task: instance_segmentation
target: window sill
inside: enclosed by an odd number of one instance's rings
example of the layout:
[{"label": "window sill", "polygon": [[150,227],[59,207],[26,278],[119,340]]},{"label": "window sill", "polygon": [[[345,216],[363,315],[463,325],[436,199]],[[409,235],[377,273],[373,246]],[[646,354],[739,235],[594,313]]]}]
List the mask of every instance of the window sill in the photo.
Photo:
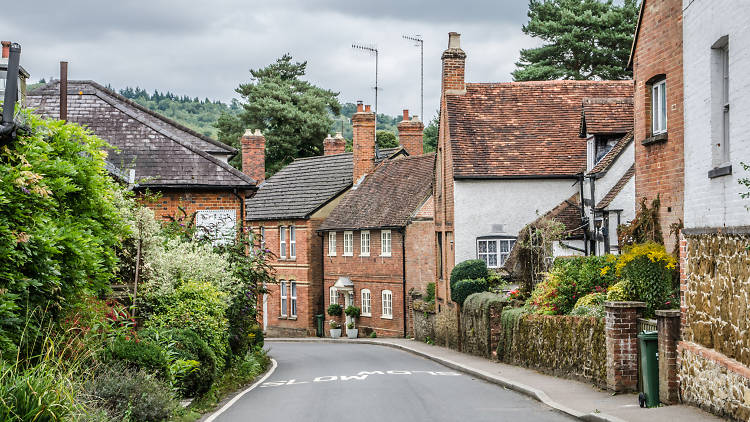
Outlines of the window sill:
[{"label": "window sill", "polygon": [[354,255],[352,254],[344,254],[342,256],[347,257],[351,257]]},{"label": "window sill", "polygon": [[669,133],[665,132],[663,133],[657,134],[647,138],[641,141],[641,144],[645,146],[659,143],[666,142],[668,139],[668,134]]},{"label": "window sill", "polygon": [[708,178],[712,179],[715,178],[732,174],[732,168],[731,164],[727,165],[726,165],[714,168],[708,172]]},{"label": "window sill", "polygon": [[289,318],[286,316],[280,316],[276,319],[282,320],[286,320]]},{"label": "window sill", "polygon": [[394,318],[391,316],[381,316],[381,319],[386,319],[391,320]]},{"label": "window sill", "polygon": [[338,255],[334,254],[329,254],[326,256],[331,257],[335,257]]},{"label": "window sill", "polygon": [[297,320],[297,316],[292,316],[285,319],[296,321]]},{"label": "window sill", "polygon": [[370,254],[361,254],[358,256],[363,257],[370,257]]},{"label": "window sill", "polygon": [[364,317],[370,317],[372,316],[371,313],[362,313],[361,316]]},{"label": "window sill", "polygon": [[392,255],[390,254],[382,254],[379,256],[384,257],[392,257]]}]

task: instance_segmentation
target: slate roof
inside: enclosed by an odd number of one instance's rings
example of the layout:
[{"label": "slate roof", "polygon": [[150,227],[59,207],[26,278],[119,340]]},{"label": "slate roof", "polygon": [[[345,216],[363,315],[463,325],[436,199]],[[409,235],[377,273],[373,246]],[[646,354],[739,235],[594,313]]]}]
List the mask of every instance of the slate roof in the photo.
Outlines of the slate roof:
[{"label": "slate roof", "polygon": [[631,96],[625,97],[593,98],[584,98],[582,106],[581,127],[580,136],[584,137],[588,134],[619,134],[626,133],[632,130],[634,125],[633,96],[631,91]]},{"label": "slate roof", "polygon": [[600,160],[592,169],[588,174],[591,175],[595,175],[599,176],[604,174],[612,165],[626,148],[634,139],[633,131],[631,129],[627,134],[620,139]]},{"label": "slate roof", "polygon": [[584,98],[601,97],[627,97],[633,94],[633,81],[579,81],[560,80],[550,81],[496,83],[467,83],[465,95],[446,95],[446,106],[453,159],[454,178],[484,178],[573,177],[585,167],[586,157],[586,141],[579,137],[582,104]]},{"label": "slate roof", "polygon": [[603,209],[607,208],[614,199],[621,191],[624,187],[634,175],[635,171],[635,164],[633,164],[616,183],[612,188],[602,199],[596,206],[596,209]]},{"label": "slate roof", "polygon": [[[332,155],[303,158],[299,158],[283,168],[262,184],[254,197],[246,201],[246,219],[254,221],[287,218],[307,218],[318,209],[347,189],[352,185],[353,169],[353,161],[352,152]],[[402,147],[379,150],[377,162],[405,152]]]},{"label": "slate roof", "polygon": [[356,188],[350,189],[319,228],[322,231],[353,229],[351,230],[386,228],[404,228],[432,194],[435,163],[435,154],[424,155],[407,157],[401,159],[384,161],[373,173],[369,175]]},{"label": "slate roof", "polygon": [[[212,154],[227,156],[237,153],[235,149],[197,133],[179,124],[159,115],[92,81],[68,81],[68,120],[86,127],[114,147],[109,152],[108,160],[124,171],[134,168],[139,187],[199,187],[223,189],[228,188],[253,189],[256,183],[253,179]],[[59,81],[53,81],[27,94],[27,104],[41,115],[55,118],[59,117]]]}]

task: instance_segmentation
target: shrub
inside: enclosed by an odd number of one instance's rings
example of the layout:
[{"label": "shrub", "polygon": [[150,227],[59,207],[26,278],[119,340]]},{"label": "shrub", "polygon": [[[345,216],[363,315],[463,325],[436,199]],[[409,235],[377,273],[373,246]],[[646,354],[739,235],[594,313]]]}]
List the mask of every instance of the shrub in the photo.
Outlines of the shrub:
[{"label": "shrub", "polygon": [[583,305],[575,308],[571,311],[570,315],[577,316],[586,316],[598,318],[604,318],[605,316],[604,306],[588,305]]},{"label": "shrub", "polygon": [[595,292],[582,297],[577,301],[573,308],[574,312],[578,308],[583,306],[587,307],[598,306],[603,306],[604,301],[607,299],[607,294],[603,292]]},{"label": "shrub", "polygon": [[344,313],[348,316],[352,318],[357,318],[360,316],[361,312],[360,308],[352,305],[350,305],[345,309]]},{"label": "shrub", "polygon": [[116,365],[108,368],[88,382],[86,386],[86,393],[96,399],[95,405],[105,411],[111,420],[139,422],[154,422],[166,420],[173,412],[177,406],[169,385],[144,371]]},{"label": "shrub", "polygon": [[151,318],[148,322],[149,326],[161,328],[189,328],[195,331],[215,353],[218,367],[223,368],[228,350],[228,323],[225,314],[227,308],[226,295],[210,283],[189,281],[177,288],[167,301],[160,301]]},{"label": "shrub", "polygon": [[353,322],[349,322],[347,325],[347,329],[351,330],[355,328],[355,326]]},{"label": "shrub", "polygon": [[486,264],[483,260],[475,259],[477,260],[467,260],[458,264],[452,269],[450,277],[450,285],[452,291],[454,284],[460,281],[469,279],[473,280],[478,279],[486,279],[488,276],[488,270]]},{"label": "shrub", "polygon": [[[165,350],[170,362],[170,369],[176,389],[184,396],[191,397],[202,394],[209,389],[218,374],[215,354],[204,340],[194,331],[190,329],[169,329],[165,330],[145,329],[142,334],[151,340],[161,345]],[[194,361],[197,365],[189,363]]]},{"label": "shrub", "polygon": [[0,420],[10,422],[43,421],[59,421],[68,420],[78,406],[76,403],[74,385],[67,377],[60,375],[56,368],[49,366],[46,362],[25,370],[18,365],[0,365]]},{"label": "shrub", "polygon": [[341,305],[337,304],[332,304],[328,306],[327,312],[329,316],[341,316],[342,312],[342,308]]},{"label": "shrub", "polygon": [[503,360],[506,352],[510,352],[510,349],[513,343],[513,333],[523,315],[527,314],[529,312],[524,308],[514,308],[506,307],[501,314],[501,319],[502,333],[499,340],[496,351],[499,360]]},{"label": "shrub", "polygon": [[434,302],[435,300],[435,282],[431,282],[427,284],[426,289],[426,294],[424,300],[424,302]]},{"label": "shrub", "polygon": [[375,331],[373,331],[371,332],[369,337],[372,338],[377,338],[377,335]]},{"label": "shrub", "polygon": [[630,292],[632,291],[627,280],[623,280],[615,284],[608,289],[607,294],[607,301],[625,301],[634,300]]},{"label": "shrub", "polygon": [[654,311],[658,309],[670,308],[671,306],[666,303],[669,299],[672,292],[672,285],[676,264],[675,258],[666,251],[664,246],[654,243],[646,243],[632,246],[626,249],[624,254],[620,258],[616,267],[617,272],[628,281],[627,287],[632,288],[633,296],[646,303],[645,317],[650,317],[654,315]]},{"label": "shrub", "polygon": [[341,328],[341,324],[338,321],[334,320],[330,320],[329,323],[330,328],[333,329],[339,329]]},{"label": "shrub", "polygon": [[156,374],[163,379],[169,379],[169,363],[166,352],[158,343],[148,340],[140,340],[136,338],[117,337],[109,344],[105,353],[108,360],[120,360],[127,366],[136,369],[143,369]]},{"label": "shrub", "polygon": [[456,282],[451,289],[451,299],[455,302],[462,306],[464,302],[471,294],[483,292],[487,291],[488,287],[487,281],[483,279],[468,279]]}]

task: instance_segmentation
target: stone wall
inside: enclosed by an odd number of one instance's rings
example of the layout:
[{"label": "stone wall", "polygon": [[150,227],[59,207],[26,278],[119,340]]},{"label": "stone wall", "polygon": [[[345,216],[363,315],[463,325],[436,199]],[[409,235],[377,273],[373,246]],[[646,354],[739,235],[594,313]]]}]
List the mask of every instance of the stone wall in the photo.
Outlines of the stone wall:
[{"label": "stone wall", "polygon": [[434,303],[427,303],[421,300],[414,300],[412,303],[412,312],[413,334],[415,339],[422,342],[435,341],[435,325],[436,315],[434,309],[435,308]]},{"label": "stone wall", "polygon": [[447,347],[455,350],[459,350],[459,315],[456,308],[445,307],[435,315],[435,344]]},{"label": "stone wall", "polygon": [[705,233],[685,236],[685,243],[684,277],[682,281],[683,333],[683,340],[699,344],[707,348],[711,348],[750,367],[750,335],[746,335],[750,327],[750,253],[747,248],[750,243],[750,234],[731,234]]},{"label": "stone wall", "polygon": [[523,315],[514,324],[510,324],[510,333],[507,328],[504,337],[504,353],[498,352],[504,362],[516,365],[530,367],[558,376],[582,380],[604,388],[607,384],[605,334],[605,323],[603,319],[590,317],[565,316]]},{"label": "stone wall", "polygon": [[503,307],[508,303],[502,295],[487,292],[471,294],[465,301],[461,311],[460,323],[461,327],[461,351],[467,353],[490,358],[499,340],[499,336],[502,332],[500,319]]}]

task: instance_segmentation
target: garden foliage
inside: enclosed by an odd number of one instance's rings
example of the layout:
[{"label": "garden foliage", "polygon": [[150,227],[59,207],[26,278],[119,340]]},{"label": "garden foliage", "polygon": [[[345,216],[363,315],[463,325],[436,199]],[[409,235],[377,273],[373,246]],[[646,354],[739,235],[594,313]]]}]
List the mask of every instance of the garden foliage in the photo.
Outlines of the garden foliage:
[{"label": "garden foliage", "polygon": [[488,284],[486,280],[482,278],[478,279],[468,279],[459,281],[454,284],[451,289],[451,299],[460,305],[463,306],[465,300],[472,294],[477,293],[486,292],[488,289]]},{"label": "garden foliage", "polygon": [[644,313],[645,317],[652,317],[657,309],[671,308],[678,305],[669,299],[672,292],[672,285],[676,264],[676,260],[671,254],[667,253],[664,246],[653,242],[634,245],[626,249],[617,262],[616,270],[625,282],[625,289],[629,297],[645,302],[647,307]]},{"label": "garden foliage", "polygon": [[486,279],[488,276],[488,270],[486,264],[483,260],[476,259],[474,260],[467,260],[458,264],[451,270],[450,281],[451,291],[456,283],[462,280]]}]

